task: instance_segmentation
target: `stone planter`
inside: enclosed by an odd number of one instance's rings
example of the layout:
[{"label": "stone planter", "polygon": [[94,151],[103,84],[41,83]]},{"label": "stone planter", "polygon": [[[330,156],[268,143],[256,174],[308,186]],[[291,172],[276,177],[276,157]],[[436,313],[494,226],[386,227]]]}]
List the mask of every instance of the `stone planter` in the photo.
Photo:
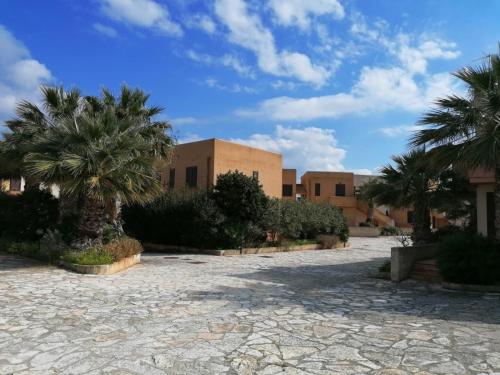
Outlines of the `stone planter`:
[{"label": "stone planter", "polygon": [[352,237],[376,237],[380,236],[380,233],[381,229],[377,227],[366,227],[354,226],[350,226],[349,229],[349,236]]},{"label": "stone planter", "polygon": [[140,253],[120,260],[111,264],[101,265],[83,265],[65,262],[61,261],[61,266],[72,271],[83,274],[104,275],[108,275],[120,272],[136,264],[140,263],[141,254]]},{"label": "stone planter", "polygon": [[434,258],[438,252],[438,246],[434,243],[429,245],[424,245],[404,247],[395,247],[391,248],[391,280],[398,282],[406,279],[409,275],[416,261]]},{"label": "stone planter", "polygon": [[[328,249],[323,249],[320,244],[313,244],[285,247],[268,247],[254,248],[232,249],[219,250],[211,249],[201,249],[179,246],[146,243],[143,245],[146,250],[160,252],[170,252],[213,255],[220,256],[232,256],[254,254],[262,254],[282,252],[302,251],[319,250],[330,250]],[[335,249],[341,249],[350,247],[349,243],[344,243],[340,242],[332,248]]]}]

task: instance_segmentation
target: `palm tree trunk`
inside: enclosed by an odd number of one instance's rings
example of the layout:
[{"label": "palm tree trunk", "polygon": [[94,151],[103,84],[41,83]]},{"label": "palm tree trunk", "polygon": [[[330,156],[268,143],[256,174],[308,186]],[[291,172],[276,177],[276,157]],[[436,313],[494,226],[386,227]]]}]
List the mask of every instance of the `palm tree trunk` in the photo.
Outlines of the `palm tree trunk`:
[{"label": "palm tree trunk", "polygon": [[103,225],[105,224],[105,207],[103,203],[96,199],[85,197],[82,206],[78,225],[79,243],[84,246],[91,246],[102,242]]},{"label": "palm tree trunk", "polygon": [[60,188],[59,195],[59,224],[66,223],[74,218],[78,215],[78,198],[70,195],[62,188]]},{"label": "palm tree trunk", "polygon": [[432,234],[430,227],[430,209],[426,203],[420,202],[418,203],[415,208],[413,220],[413,230],[412,239],[414,244],[424,244],[429,242]]}]

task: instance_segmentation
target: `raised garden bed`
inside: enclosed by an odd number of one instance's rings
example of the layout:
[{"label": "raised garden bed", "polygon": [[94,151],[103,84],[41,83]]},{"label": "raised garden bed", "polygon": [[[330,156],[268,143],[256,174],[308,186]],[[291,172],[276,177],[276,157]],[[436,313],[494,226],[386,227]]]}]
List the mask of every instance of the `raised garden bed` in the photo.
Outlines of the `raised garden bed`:
[{"label": "raised garden bed", "polygon": [[140,253],[122,259],[118,261],[109,264],[99,265],[86,265],[71,263],[65,261],[61,261],[60,265],[65,268],[81,274],[108,275],[120,272],[135,265],[136,264],[140,263],[141,255]]},{"label": "raised garden bed", "polygon": [[[310,244],[294,246],[248,248],[219,250],[215,249],[200,249],[181,246],[157,244],[145,243],[143,245],[146,251],[180,253],[203,254],[219,256],[231,256],[253,254],[261,254],[283,252],[318,250],[331,250],[329,249],[324,249],[321,244]],[[331,249],[342,249],[350,247],[349,243],[342,243],[342,242],[333,246]]]}]

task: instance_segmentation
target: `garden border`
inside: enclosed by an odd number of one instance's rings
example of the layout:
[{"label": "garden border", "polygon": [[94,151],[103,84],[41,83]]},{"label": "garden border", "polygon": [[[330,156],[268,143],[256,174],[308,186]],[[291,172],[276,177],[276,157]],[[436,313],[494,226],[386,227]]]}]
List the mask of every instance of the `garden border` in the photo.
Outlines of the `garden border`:
[{"label": "garden border", "polygon": [[102,275],[108,275],[120,272],[133,266],[140,263],[141,253],[133,255],[129,257],[124,258],[116,262],[110,264],[100,265],[83,265],[61,261],[60,265],[67,269],[81,274]]},{"label": "garden border", "polygon": [[321,244],[313,244],[284,247],[266,247],[254,248],[232,249],[219,250],[213,249],[201,249],[189,247],[172,245],[168,245],[148,243],[143,243],[143,246],[146,251],[161,252],[171,252],[195,254],[202,254],[220,256],[233,256],[255,254],[277,253],[286,252],[320,250],[345,249],[350,248],[350,243],[347,243],[340,242],[329,249],[324,249]]}]

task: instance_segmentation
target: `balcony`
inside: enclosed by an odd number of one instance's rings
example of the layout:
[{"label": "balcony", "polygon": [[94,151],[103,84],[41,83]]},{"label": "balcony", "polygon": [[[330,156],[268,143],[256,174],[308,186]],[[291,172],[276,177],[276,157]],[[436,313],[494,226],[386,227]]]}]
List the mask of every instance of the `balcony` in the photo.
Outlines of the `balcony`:
[{"label": "balcony", "polygon": [[329,199],[329,203],[334,206],[342,208],[346,208],[350,207],[355,208],[357,207],[357,201],[356,197],[352,196],[331,196]]}]

